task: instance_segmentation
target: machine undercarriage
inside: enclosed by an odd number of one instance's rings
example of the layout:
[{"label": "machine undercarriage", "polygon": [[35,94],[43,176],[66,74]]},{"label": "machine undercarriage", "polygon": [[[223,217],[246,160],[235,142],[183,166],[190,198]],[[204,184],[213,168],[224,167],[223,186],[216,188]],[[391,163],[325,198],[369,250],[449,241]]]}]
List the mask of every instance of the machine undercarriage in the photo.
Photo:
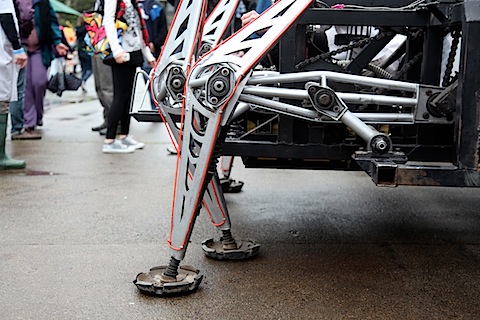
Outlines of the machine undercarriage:
[{"label": "machine undercarriage", "polygon": [[381,0],[351,0],[339,5],[331,1],[280,0],[252,22],[226,39],[222,39],[238,4],[236,0],[225,0],[205,19],[205,1],[184,1],[179,4],[167,41],[155,69],[150,78],[152,95],[158,104],[158,113],[133,112],[138,121],[156,121],[159,113],[170,130],[173,142],[178,145],[177,169],[169,244],[170,248],[170,264],[138,275],[134,282],[141,291],[162,295],[196,290],[202,278],[199,271],[191,267],[179,267],[186,251],[192,229],[201,207],[205,208],[213,223],[223,234],[220,240],[209,239],[201,245],[209,257],[220,259],[243,259],[255,256],[260,246],[255,241],[234,239],[217,171],[217,161],[222,156],[240,156],[247,167],[299,168],[349,170],[365,170],[377,185],[414,185],[476,187],[480,185],[478,166],[479,82],[476,73],[480,65],[475,45],[480,16],[479,1],[390,1],[387,8]]}]

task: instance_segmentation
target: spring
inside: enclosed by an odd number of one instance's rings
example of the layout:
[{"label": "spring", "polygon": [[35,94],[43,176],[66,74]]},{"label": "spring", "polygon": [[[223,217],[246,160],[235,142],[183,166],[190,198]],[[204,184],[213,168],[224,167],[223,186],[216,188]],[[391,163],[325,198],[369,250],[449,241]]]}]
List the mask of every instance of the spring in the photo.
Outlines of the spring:
[{"label": "spring", "polygon": [[236,243],[231,233],[231,230],[229,229],[227,230],[222,230],[222,241],[224,245],[234,244]]},{"label": "spring", "polygon": [[167,268],[164,272],[163,274],[168,277],[171,277],[176,278],[176,277],[178,274],[178,269],[180,262],[180,260],[178,260],[173,257],[172,256],[169,264]]}]

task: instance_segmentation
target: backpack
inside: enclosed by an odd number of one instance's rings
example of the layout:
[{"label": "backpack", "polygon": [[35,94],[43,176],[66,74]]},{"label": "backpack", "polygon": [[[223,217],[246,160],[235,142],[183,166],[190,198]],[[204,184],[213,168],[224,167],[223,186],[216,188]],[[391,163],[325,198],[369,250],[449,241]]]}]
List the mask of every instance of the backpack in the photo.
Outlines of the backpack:
[{"label": "backpack", "polygon": [[15,8],[17,16],[19,27],[19,34],[22,39],[27,39],[31,33],[34,27],[34,10],[32,6],[28,6],[24,4],[17,1],[14,1]]},{"label": "backpack", "polygon": [[[97,0],[93,11],[87,11],[83,13],[83,19],[86,30],[86,34],[84,39],[85,45],[85,51],[92,56],[97,55],[104,60],[113,58],[113,56],[103,23],[103,0]],[[128,28],[127,24],[119,19],[116,19],[117,34],[121,44],[121,36]]]}]

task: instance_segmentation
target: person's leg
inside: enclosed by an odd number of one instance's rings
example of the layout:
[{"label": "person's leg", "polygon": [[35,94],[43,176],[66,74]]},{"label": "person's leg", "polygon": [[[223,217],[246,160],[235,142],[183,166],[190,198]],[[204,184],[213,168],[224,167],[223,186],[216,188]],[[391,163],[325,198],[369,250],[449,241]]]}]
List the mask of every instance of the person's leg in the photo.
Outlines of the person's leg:
[{"label": "person's leg", "polygon": [[26,164],[25,160],[17,160],[9,158],[6,154],[5,146],[6,142],[6,137],[8,117],[9,101],[0,101],[0,170],[7,169],[20,169],[25,168]]},{"label": "person's leg", "polygon": [[47,76],[47,69],[43,64],[40,52],[40,50],[32,54],[29,54],[29,58],[27,66],[27,70],[24,111],[24,127],[27,129],[32,130],[36,127],[38,123],[41,123],[43,116],[45,94],[48,81]]},{"label": "person's leg", "polygon": [[[112,66],[112,70],[114,93],[114,98],[108,117],[106,137],[102,151],[105,153],[129,153],[134,152],[135,149],[140,149],[144,147],[144,144],[136,141],[131,137],[128,137],[130,121],[129,109],[134,80],[136,66],[120,65],[116,64]],[[120,123],[119,139],[115,139],[117,135],[118,125]]]},{"label": "person's leg", "polygon": [[[136,147],[133,145],[128,145],[120,140],[116,139],[118,125],[121,121],[122,133],[126,130],[128,135],[128,131],[129,119],[126,119],[124,113],[127,112],[128,117],[130,117],[128,108],[124,107],[129,104],[132,88],[135,71],[135,67],[124,65],[113,64],[112,69],[114,96],[113,101],[108,116],[106,138],[102,150],[103,153],[131,153],[135,151]],[[120,134],[119,139],[126,139],[126,134]]]},{"label": "person's leg", "polygon": [[117,133],[117,129],[119,122],[121,125],[120,135],[128,135],[130,121],[129,107],[134,78],[135,70],[135,66],[122,65],[114,64],[112,67],[113,84],[114,94],[113,101],[108,116],[106,139],[115,139]]},{"label": "person's leg", "polygon": [[25,89],[25,85],[26,67],[19,70],[17,82],[17,100],[10,103],[11,130],[12,136],[17,134],[21,134],[23,130],[24,124],[23,106],[24,102]]},{"label": "person's leg", "polygon": [[120,119],[120,135],[125,135],[126,137],[129,133],[130,122],[131,118],[130,111],[130,107],[132,96],[133,89],[136,70],[136,66],[130,66],[124,72],[125,76],[124,80],[125,80],[122,84],[122,107]]},{"label": "person's leg", "polygon": [[104,109],[103,113],[104,121],[100,126],[94,127],[91,129],[94,131],[98,131],[106,128],[109,110],[113,100],[113,84],[111,67],[104,64],[102,60],[97,55],[92,58],[92,67],[95,83],[95,89],[99,100]]},{"label": "person's leg", "polygon": [[82,81],[86,82],[93,72],[92,69],[92,60],[91,56],[86,53],[82,53],[81,59],[83,60],[82,67]]}]

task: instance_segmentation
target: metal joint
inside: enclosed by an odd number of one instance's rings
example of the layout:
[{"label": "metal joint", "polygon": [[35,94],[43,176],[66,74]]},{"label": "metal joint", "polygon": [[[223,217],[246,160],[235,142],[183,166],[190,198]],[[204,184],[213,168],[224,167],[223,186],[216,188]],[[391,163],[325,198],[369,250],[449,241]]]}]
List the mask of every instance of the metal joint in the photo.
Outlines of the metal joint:
[{"label": "metal joint", "polygon": [[234,71],[227,67],[222,66],[212,74],[209,78],[206,83],[206,101],[211,107],[216,108],[226,101],[228,97],[232,91],[232,86],[231,84],[235,82],[234,75]]},{"label": "metal joint", "polygon": [[167,79],[166,84],[167,82],[167,89],[170,95],[175,102],[179,102],[183,99],[183,95],[184,87],[186,82],[186,78],[181,67],[177,66],[173,66],[168,70]]},{"label": "metal joint", "polygon": [[349,109],[346,106],[337,96],[334,91],[327,87],[320,86],[320,84],[312,82],[308,82],[305,86],[311,103],[316,111],[321,114],[329,117],[335,120],[340,119],[343,113]]}]

